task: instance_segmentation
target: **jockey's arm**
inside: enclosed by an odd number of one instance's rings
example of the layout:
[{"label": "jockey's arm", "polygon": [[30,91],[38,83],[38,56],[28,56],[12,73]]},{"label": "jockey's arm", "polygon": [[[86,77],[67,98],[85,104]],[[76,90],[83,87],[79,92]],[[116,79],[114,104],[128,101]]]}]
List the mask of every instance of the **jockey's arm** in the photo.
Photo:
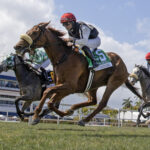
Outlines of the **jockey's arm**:
[{"label": "jockey's arm", "polygon": [[91,29],[84,25],[82,25],[81,28],[81,30],[79,30],[80,35],[80,39],[76,39],[75,41],[75,45],[87,45],[88,41],[90,35]]}]

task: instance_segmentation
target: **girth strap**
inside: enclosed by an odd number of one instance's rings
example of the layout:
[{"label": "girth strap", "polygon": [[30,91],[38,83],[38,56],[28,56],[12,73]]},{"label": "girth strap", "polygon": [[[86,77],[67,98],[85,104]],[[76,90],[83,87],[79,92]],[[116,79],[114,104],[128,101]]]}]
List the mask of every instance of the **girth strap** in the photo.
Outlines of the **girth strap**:
[{"label": "girth strap", "polygon": [[95,71],[92,69],[90,69],[90,71],[88,81],[84,92],[87,92],[91,87],[94,75]]},{"label": "girth strap", "polygon": [[65,54],[59,59],[61,60],[57,61],[54,65],[53,63],[54,67],[56,65],[58,65],[64,62],[67,58],[67,54]]}]

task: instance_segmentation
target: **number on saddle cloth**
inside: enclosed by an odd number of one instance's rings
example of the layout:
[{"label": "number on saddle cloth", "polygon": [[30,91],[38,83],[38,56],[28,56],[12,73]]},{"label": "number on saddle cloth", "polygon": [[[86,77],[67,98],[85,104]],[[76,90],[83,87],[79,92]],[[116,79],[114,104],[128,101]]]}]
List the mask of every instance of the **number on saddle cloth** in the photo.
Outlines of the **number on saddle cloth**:
[{"label": "number on saddle cloth", "polygon": [[96,62],[99,66],[98,67],[94,69],[96,71],[111,67],[112,67],[112,64],[108,55],[101,49],[97,49],[93,51],[94,58]]},{"label": "number on saddle cloth", "polygon": [[[111,67],[112,67],[112,64],[108,55],[101,49],[96,49],[92,52],[95,60],[98,65],[99,66],[94,69],[96,71]],[[84,55],[86,58],[87,59],[89,68],[93,67],[93,65],[92,60],[88,57],[86,55],[84,51],[77,46],[76,45],[74,49],[76,49],[74,50]]]},{"label": "number on saddle cloth", "polygon": [[74,48],[75,51],[80,53],[84,56],[86,57],[88,64],[89,68],[92,68],[93,66],[92,60],[87,56],[86,55],[84,51],[85,50],[80,49],[78,45],[77,44]]}]

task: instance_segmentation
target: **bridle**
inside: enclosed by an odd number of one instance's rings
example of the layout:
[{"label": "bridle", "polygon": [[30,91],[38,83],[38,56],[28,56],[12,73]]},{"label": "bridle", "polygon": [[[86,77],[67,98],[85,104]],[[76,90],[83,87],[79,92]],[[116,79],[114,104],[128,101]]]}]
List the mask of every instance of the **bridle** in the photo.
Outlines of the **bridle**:
[{"label": "bridle", "polygon": [[[29,51],[29,54],[35,46],[37,41],[39,40],[42,34],[44,34],[44,33],[46,30],[45,26],[44,28],[40,26],[38,26],[40,30],[40,32],[38,36],[33,40],[32,39],[28,34],[21,34],[20,39],[24,40],[28,43],[28,47],[25,47],[23,50],[22,54],[21,55],[25,53],[27,51]],[[58,61],[54,64],[52,65],[58,65],[62,63],[67,59],[67,55],[66,54],[62,55],[62,56],[59,61]],[[50,45],[50,43],[47,43],[45,47]],[[52,43],[55,44],[60,44],[58,43]]]},{"label": "bridle", "polygon": [[24,40],[29,44],[28,47],[24,48],[24,52],[26,50],[29,50],[30,53],[34,47],[35,47],[36,43],[40,38],[43,33],[44,35],[44,33],[46,29],[39,26],[38,26],[40,30],[40,32],[38,36],[33,40],[32,39],[28,34],[22,34],[20,35],[20,39]]},{"label": "bridle", "polygon": [[[140,80],[140,76],[134,73],[131,73],[129,76],[129,77],[134,78],[135,82],[138,82]],[[140,71],[142,70],[138,67]]]},{"label": "bridle", "polygon": [[[14,67],[13,67],[16,71],[16,67],[20,65],[23,65],[24,64],[23,60],[21,60],[20,59],[20,58],[23,59],[21,58],[21,56],[15,55],[14,56],[13,60],[14,58]],[[16,57],[19,57],[20,57],[19,59],[20,60],[20,63],[16,63]]]}]

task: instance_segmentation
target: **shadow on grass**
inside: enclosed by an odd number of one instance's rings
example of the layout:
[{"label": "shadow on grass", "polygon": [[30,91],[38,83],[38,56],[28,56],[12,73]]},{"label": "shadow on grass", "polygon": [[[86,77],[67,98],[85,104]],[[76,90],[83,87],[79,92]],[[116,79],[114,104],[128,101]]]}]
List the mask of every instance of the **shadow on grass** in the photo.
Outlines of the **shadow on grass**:
[{"label": "shadow on grass", "polygon": [[60,131],[81,131],[85,132],[86,131],[91,131],[89,132],[93,131],[97,131],[93,129],[82,129],[84,130],[80,129],[73,129],[69,128],[71,129],[65,128],[60,129],[52,128],[39,128],[36,130],[47,130]]},{"label": "shadow on grass", "polygon": [[109,134],[105,135],[97,134],[83,134],[79,136],[88,137],[95,137],[108,138],[113,138],[111,137],[115,138],[113,137],[117,138],[121,137],[125,137],[128,138],[126,137],[131,138],[136,138],[140,137],[145,138],[150,138],[150,135],[141,135],[137,134],[135,135],[133,134],[129,135],[125,134],[127,135],[122,134],[118,135],[119,134]]}]

